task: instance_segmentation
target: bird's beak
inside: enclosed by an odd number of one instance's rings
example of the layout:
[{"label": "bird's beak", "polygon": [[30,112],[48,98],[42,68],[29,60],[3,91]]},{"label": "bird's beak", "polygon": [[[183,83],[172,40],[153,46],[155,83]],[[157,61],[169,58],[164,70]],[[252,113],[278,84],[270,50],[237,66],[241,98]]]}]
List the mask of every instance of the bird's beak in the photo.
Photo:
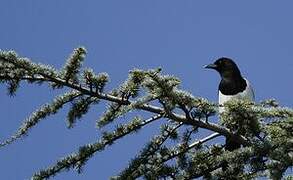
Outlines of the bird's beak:
[{"label": "bird's beak", "polygon": [[217,65],[213,64],[207,64],[209,65],[205,65],[204,68],[215,69],[217,68]]}]

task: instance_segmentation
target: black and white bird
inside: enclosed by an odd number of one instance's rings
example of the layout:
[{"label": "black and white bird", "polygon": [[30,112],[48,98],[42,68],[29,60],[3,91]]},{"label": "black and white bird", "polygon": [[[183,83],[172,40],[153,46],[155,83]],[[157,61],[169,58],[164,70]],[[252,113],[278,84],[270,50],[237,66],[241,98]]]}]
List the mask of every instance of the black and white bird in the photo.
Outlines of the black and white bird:
[{"label": "black and white bird", "polygon": [[[218,59],[212,64],[205,66],[205,68],[213,69],[217,71],[220,75],[221,76],[221,80],[218,89],[218,95],[219,97],[218,102],[220,106],[219,109],[219,113],[222,113],[224,111],[224,107],[222,105],[226,102],[232,99],[245,99],[250,101],[254,101],[255,99],[254,92],[252,87],[250,83],[247,79],[242,77],[241,73],[235,62],[231,59],[229,58],[223,57]],[[226,142],[225,149],[231,151],[240,148],[241,144],[234,142],[230,139],[226,137]]]}]

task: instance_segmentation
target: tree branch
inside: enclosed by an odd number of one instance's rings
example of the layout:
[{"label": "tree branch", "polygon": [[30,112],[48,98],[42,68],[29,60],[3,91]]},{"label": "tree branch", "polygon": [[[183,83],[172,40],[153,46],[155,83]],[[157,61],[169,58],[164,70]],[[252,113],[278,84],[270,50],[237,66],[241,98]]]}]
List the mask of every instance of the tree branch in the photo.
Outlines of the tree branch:
[{"label": "tree branch", "polygon": [[122,171],[118,177],[115,177],[115,180],[120,180],[132,178],[137,177],[139,177],[139,175],[137,171],[141,165],[145,165],[147,162],[149,157],[155,154],[168,139],[174,131],[175,131],[183,125],[183,123],[181,123],[171,128],[173,129],[168,130],[167,134],[161,133],[163,134],[155,138],[150,142],[153,143],[153,141],[155,145],[151,144],[152,145],[147,145],[145,150],[142,151],[142,153],[130,163],[129,167],[128,167]]},{"label": "tree branch", "polygon": [[3,142],[0,142],[0,148],[9,144],[20,138],[26,134],[28,133],[29,129],[30,129],[37,124],[40,120],[45,118],[50,115],[53,114],[57,113],[59,109],[63,107],[66,104],[72,101],[76,98],[82,95],[77,91],[71,91],[73,92],[69,92],[62,95],[60,95],[51,102],[44,105],[40,108],[38,109],[27,118],[15,134],[10,137]]},{"label": "tree branch", "polygon": [[50,177],[56,174],[64,169],[67,169],[71,167],[76,167],[81,168],[85,161],[95,153],[98,151],[102,151],[105,147],[110,145],[114,143],[117,140],[144,126],[153,122],[163,117],[159,114],[141,122],[139,124],[135,124],[134,127],[133,127],[122,132],[115,131],[112,138],[108,139],[107,137],[102,138],[101,140],[93,144],[89,144],[79,148],[80,149],[78,153],[69,156],[64,158],[58,162],[52,167],[49,168],[45,170],[42,170],[38,173],[33,176],[32,179],[37,180],[45,179]]},{"label": "tree branch", "polygon": [[[180,149],[180,150],[172,154],[171,154],[165,158],[160,162],[160,165],[162,165],[171,160],[183,154],[196,147],[197,146],[198,146],[211,140],[221,135],[218,133],[214,133],[210,135],[189,145],[188,147],[184,149]],[[142,174],[137,174],[137,175],[133,177],[135,179],[140,177],[141,175]],[[162,167],[160,166],[158,167],[154,167],[158,169]]]},{"label": "tree branch", "polygon": [[222,134],[216,133],[214,133],[200,140],[196,141],[192,143],[185,149],[181,151],[179,151],[177,152],[165,159],[164,160],[162,163],[164,163],[178,156],[187,152],[195,147],[207,142],[208,141],[209,141],[221,135]]},{"label": "tree branch", "polygon": [[[54,83],[74,89],[79,91],[84,94],[88,95],[112,102],[115,102],[124,105],[129,105],[134,102],[130,100],[125,100],[122,98],[114,96],[109,94],[98,92],[93,92],[89,89],[85,87],[84,87],[80,84],[74,84],[61,79],[57,77],[53,77],[43,72],[46,72],[44,71],[37,71],[37,75],[38,74],[44,77],[44,81],[54,82]],[[179,114],[172,113],[172,116],[168,116],[168,118],[172,119],[172,120],[197,127],[199,127],[213,131],[225,136],[229,136],[240,142],[240,143],[244,145],[248,145],[249,144],[248,140],[244,137],[240,135],[236,135],[232,133],[229,129],[226,128],[213,123],[209,123],[201,121],[197,119],[191,119],[186,117],[186,116]],[[136,107],[136,108],[150,112],[158,114],[161,114],[165,112],[163,108],[147,104],[143,104]],[[26,67],[19,63],[17,63],[17,58],[12,60],[7,58],[4,59],[4,57],[0,57],[2,60],[10,63],[14,65],[15,67],[30,71],[31,69]]]}]

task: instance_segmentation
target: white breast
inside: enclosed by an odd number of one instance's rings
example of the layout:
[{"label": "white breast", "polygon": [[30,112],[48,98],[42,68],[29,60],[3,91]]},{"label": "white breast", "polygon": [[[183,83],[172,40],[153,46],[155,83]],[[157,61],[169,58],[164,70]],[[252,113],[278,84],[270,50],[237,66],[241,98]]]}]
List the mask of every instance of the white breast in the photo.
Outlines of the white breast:
[{"label": "white breast", "polygon": [[[232,99],[240,99],[254,101],[255,99],[254,92],[252,87],[248,80],[244,78],[247,84],[247,85],[246,89],[242,92],[239,93],[235,95],[226,95],[222,94],[219,90],[219,105],[223,105],[226,102]],[[221,113],[225,110],[224,109],[223,107],[219,107],[219,113]]]}]

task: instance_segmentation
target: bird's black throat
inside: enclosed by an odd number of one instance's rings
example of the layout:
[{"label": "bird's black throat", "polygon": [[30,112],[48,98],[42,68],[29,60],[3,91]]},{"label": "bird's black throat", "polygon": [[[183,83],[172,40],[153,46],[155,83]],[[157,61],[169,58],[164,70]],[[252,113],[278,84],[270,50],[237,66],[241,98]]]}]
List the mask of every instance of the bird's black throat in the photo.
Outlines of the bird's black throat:
[{"label": "bird's black throat", "polygon": [[246,88],[247,84],[245,78],[244,80],[241,76],[237,78],[222,78],[222,79],[219,85],[219,90],[222,94],[227,95],[235,95],[239,93],[244,91]]}]

